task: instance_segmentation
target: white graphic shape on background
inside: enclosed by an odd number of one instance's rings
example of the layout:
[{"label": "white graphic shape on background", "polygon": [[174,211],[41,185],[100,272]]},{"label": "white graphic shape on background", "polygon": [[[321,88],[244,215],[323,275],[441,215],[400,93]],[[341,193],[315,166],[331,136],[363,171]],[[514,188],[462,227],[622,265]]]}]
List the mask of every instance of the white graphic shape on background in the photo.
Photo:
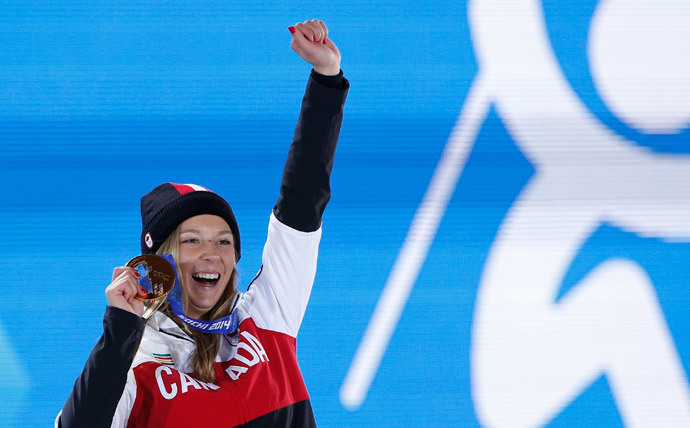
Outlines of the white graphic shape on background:
[{"label": "white graphic shape on background", "polygon": [[682,3],[678,0],[607,0],[598,5],[590,27],[588,53],[591,73],[598,92],[609,109],[621,120],[629,126],[642,132],[672,134],[687,127],[690,122],[690,34],[690,8],[686,2],[684,10],[678,10]]},{"label": "white graphic shape on background", "polygon": [[[472,394],[479,422],[492,427],[530,427],[545,424],[601,375],[606,375],[621,416],[628,426],[690,426],[690,393],[683,368],[649,277],[639,265],[627,260],[610,260],[595,268],[556,305],[555,300],[565,274],[583,244],[602,223],[609,223],[644,237],[658,237],[672,241],[690,240],[690,167],[689,156],[654,154],[615,135],[592,115],[573,92],[557,64],[546,33],[540,1],[533,0],[471,1],[468,12],[480,71],[417,212],[341,389],[341,403],[352,410],[362,404],[421,267],[490,103],[494,103],[512,138],[537,171],[504,218],[488,258],[478,292],[472,336],[471,362]],[[680,121],[658,123],[649,129],[671,131]]]},{"label": "white graphic shape on background", "polygon": [[30,387],[29,375],[23,364],[22,360],[12,344],[2,324],[0,324],[0,376],[2,379],[0,386],[0,396],[4,398],[0,403],[0,419],[8,423],[8,426],[21,426],[20,421],[20,416],[25,408]]},{"label": "white graphic shape on background", "polygon": [[487,98],[487,92],[480,75],[473,83],[460,115],[449,138],[421,203],[416,211],[402,246],[346,376],[340,391],[341,403],[350,410],[355,410],[362,404],[374,378],[391,337],[396,328],[402,312],[435,236],[448,203],[453,193],[465,162],[481,125],[487,114],[490,103]]},{"label": "white graphic shape on background", "polygon": [[[558,66],[547,35],[540,2],[532,0],[472,1],[469,14],[477,60],[491,90],[491,98],[514,141],[536,171],[504,218],[487,259],[477,295],[471,345],[471,384],[476,413],[481,423],[493,427],[535,427],[548,422],[599,377],[605,374],[624,424],[634,427],[690,427],[690,392],[681,361],[648,275],[632,261],[618,260],[602,263],[571,289],[563,299],[555,303],[562,281],[579,249],[604,222],[645,237],[656,237],[677,241],[690,239],[690,156],[656,154],[615,135],[590,113],[572,90]],[[617,25],[614,19],[606,25]]]}]

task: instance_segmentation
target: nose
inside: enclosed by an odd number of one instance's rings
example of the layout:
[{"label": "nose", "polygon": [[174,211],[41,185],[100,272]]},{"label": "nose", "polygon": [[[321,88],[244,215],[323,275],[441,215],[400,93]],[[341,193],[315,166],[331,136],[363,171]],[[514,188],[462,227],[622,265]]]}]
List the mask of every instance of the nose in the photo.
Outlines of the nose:
[{"label": "nose", "polygon": [[214,241],[205,241],[202,248],[201,258],[205,260],[216,260],[220,259],[219,249],[218,248]]}]

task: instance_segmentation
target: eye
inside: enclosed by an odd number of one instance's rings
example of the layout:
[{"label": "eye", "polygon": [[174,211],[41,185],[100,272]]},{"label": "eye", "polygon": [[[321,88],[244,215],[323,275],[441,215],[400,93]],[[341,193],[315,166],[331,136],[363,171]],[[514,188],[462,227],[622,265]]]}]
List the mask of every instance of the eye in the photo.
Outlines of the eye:
[{"label": "eye", "polygon": [[197,238],[191,237],[193,238],[189,238],[182,240],[181,239],[181,243],[190,243],[194,244],[199,243],[199,239]]},{"label": "eye", "polygon": [[218,243],[222,245],[232,245],[232,241],[228,239],[223,239],[218,241]]}]

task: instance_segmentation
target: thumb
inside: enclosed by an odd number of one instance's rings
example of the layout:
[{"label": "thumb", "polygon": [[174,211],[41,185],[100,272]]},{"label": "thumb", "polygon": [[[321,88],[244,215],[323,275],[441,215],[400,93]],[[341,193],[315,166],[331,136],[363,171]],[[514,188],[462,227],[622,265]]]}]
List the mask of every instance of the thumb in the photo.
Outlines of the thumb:
[{"label": "thumb", "polygon": [[336,53],[338,57],[340,57],[340,53],[336,45],[332,42],[330,38],[326,38],[323,42],[330,50]]},{"label": "thumb", "polygon": [[140,316],[140,318],[143,314],[145,308],[143,302],[139,301],[135,299],[132,299],[132,301],[131,305],[134,313]]}]

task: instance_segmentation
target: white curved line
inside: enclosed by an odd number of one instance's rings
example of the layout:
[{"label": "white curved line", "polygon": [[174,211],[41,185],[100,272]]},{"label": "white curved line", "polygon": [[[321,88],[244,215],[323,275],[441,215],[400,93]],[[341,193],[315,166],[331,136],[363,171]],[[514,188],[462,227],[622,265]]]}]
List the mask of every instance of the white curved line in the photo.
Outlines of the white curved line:
[{"label": "white curved line", "polygon": [[473,143],[489,109],[489,92],[486,88],[482,77],[479,73],[471,86],[463,108],[447,142],[442,155],[423,198],[415,214],[403,244],[389,276],[340,390],[340,399],[343,406],[351,410],[359,408],[364,401],[391,337],[397,325],[407,300],[438,229],[441,220],[458,181]]}]

